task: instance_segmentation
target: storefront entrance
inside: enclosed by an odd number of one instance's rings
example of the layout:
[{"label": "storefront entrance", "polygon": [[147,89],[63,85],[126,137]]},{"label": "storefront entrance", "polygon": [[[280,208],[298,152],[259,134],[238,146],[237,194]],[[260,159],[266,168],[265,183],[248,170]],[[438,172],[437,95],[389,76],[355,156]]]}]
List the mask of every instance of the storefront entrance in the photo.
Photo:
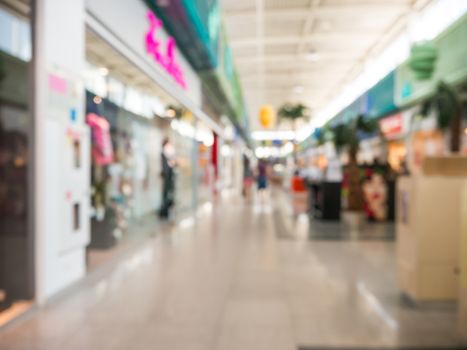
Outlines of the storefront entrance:
[{"label": "storefront entrance", "polygon": [[10,2],[8,7],[0,0],[0,158],[0,327],[30,307],[33,296],[32,276],[33,256],[32,244],[30,195],[31,191],[30,181],[31,163],[31,121],[28,74],[30,67],[30,49],[29,20],[15,9],[15,2]]}]

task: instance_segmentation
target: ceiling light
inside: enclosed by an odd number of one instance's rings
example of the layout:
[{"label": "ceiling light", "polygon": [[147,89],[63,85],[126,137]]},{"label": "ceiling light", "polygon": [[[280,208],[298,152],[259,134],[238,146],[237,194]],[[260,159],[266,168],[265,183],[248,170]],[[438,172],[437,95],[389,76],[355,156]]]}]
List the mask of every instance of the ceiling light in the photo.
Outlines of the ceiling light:
[{"label": "ceiling light", "polygon": [[295,138],[295,132],[293,131],[253,131],[252,136],[253,140],[260,141],[264,141],[271,140],[269,141],[278,140],[294,140]]},{"label": "ceiling light", "polygon": [[105,76],[107,76],[109,74],[109,70],[105,67],[100,67],[98,70],[100,75]]},{"label": "ceiling light", "polygon": [[169,118],[174,118],[176,115],[176,111],[173,109],[168,109],[166,112],[166,116]]},{"label": "ceiling light", "polygon": [[96,95],[93,99],[93,102],[96,104],[100,104],[102,103],[102,99],[101,97]]},{"label": "ceiling light", "polygon": [[310,50],[305,56],[307,60],[311,62],[315,62],[319,60],[320,58],[320,57],[319,53],[315,50]]},{"label": "ceiling light", "polygon": [[304,87],[301,85],[297,85],[293,88],[293,92],[297,94],[302,94],[304,91]]}]

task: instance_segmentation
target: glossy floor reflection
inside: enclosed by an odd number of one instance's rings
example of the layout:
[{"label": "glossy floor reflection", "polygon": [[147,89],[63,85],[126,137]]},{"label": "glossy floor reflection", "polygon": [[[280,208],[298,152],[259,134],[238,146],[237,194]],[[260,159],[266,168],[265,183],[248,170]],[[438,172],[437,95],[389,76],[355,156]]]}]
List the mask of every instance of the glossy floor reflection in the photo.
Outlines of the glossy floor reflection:
[{"label": "glossy floor reflection", "polygon": [[130,251],[116,263],[95,271],[87,279],[43,309],[0,333],[0,350],[53,350],[57,349],[142,350],[150,349],[191,350],[290,350],[303,346],[362,347],[431,346],[456,346],[456,315],[453,306],[441,306],[435,309],[420,309],[409,306],[401,300],[394,278],[394,244],[386,241],[319,241],[283,239],[277,235],[274,217],[279,209],[273,201],[245,205],[239,197],[228,197],[221,203],[203,206],[196,218],[187,218]]}]

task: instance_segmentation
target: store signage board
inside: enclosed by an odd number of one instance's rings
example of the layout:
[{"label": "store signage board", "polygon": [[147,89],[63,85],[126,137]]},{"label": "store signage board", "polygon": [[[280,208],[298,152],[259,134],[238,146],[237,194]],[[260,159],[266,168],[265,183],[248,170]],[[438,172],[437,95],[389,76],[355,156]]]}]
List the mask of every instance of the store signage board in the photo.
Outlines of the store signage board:
[{"label": "store signage board", "polygon": [[[153,54],[148,53],[146,38],[151,30],[151,24],[147,17],[149,8],[144,1],[126,0],[94,0],[86,2],[86,10],[92,18],[90,25],[97,33],[102,32],[103,37],[111,44],[118,48],[122,54],[136,67],[141,69],[142,74],[148,75],[156,84],[175,98],[189,99],[191,103],[198,107],[202,105],[201,81],[198,75],[191,66],[182,53],[170,39],[169,33],[162,27],[155,28],[152,41],[158,46],[149,50]],[[185,82],[185,89],[175,80],[177,76]],[[164,63],[159,63],[155,56],[156,51]],[[170,62],[176,65],[168,65],[167,60],[173,53],[173,58]],[[167,71],[166,66],[172,67]],[[177,73],[177,66],[181,73]]]},{"label": "store signage board", "polygon": [[404,122],[402,116],[400,113],[383,119],[379,121],[381,131],[385,136],[387,138],[393,138],[398,136],[403,133],[404,126]]},{"label": "store signage board", "polygon": [[154,59],[175,81],[179,85],[184,89],[187,89],[187,84],[182,70],[180,66],[176,61],[175,56],[176,44],[174,38],[169,36],[165,43],[158,38],[156,36],[158,29],[163,28],[162,21],[155,16],[153,12],[149,11],[147,13],[147,18],[149,22],[149,28],[145,36],[146,52],[154,58]]}]

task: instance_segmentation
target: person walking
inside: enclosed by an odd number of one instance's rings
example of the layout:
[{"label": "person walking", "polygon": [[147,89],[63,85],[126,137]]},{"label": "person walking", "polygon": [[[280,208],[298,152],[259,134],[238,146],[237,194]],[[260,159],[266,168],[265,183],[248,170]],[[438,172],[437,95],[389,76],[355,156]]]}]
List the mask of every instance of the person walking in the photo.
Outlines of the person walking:
[{"label": "person walking", "polygon": [[265,160],[261,159],[258,163],[257,172],[257,187],[260,200],[266,200],[266,192],[268,185],[268,164]]},{"label": "person walking", "polygon": [[159,212],[159,217],[166,219],[170,217],[170,211],[174,204],[175,200],[175,171],[174,169],[176,165],[175,158],[175,151],[168,137],[165,137],[162,144],[161,160],[161,164],[162,190],[162,203]]}]

